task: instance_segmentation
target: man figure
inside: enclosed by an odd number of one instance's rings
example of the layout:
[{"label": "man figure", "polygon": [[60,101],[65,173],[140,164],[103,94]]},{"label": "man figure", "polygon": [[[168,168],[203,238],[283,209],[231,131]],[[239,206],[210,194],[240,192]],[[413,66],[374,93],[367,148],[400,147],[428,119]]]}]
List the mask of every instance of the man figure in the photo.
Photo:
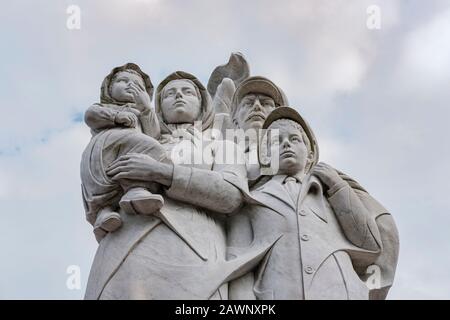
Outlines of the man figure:
[{"label": "man figure", "polygon": [[233,121],[236,126],[246,131],[251,128],[258,130],[262,128],[263,124],[269,113],[277,107],[287,104],[286,98],[283,93],[273,82],[266,78],[259,76],[254,76],[246,79],[237,88],[232,100],[231,115]]},{"label": "man figure", "polygon": [[[331,167],[323,163],[316,165],[318,151],[314,136],[306,123],[293,108],[281,107],[273,111],[267,118],[262,128],[275,129],[279,130],[279,170],[277,174],[264,182],[251,193],[256,202],[243,208],[240,214],[249,216],[253,234],[252,243],[265,242],[271,240],[275,243],[255,272],[253,292],[257,299],[369,299],[369,289],[360,278],[355,268],[366,268],[375,261],[382,249],[380,234],[375,220],[348,183]],[[235,290],[231,285],[230,290]]]},{"label": "man figure", "polygon": [[247,165],[247,173],[250,186],[254,184],[261,175],[258,159],[258,137],[264,122],[271,111],[280,106],[288,105],[287,98],[280,88],[268,79],[260,76],[253,76],[246,79],[237,87],[232,99],[230,116],[234,129],[241,129],[234,132],[241,140],[244,139]]}]

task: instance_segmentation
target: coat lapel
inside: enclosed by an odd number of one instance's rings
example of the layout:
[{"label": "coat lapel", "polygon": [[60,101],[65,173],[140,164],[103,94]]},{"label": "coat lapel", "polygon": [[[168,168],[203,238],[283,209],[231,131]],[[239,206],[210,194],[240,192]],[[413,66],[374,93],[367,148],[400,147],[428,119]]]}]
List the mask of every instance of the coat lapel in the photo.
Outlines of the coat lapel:
[{"label": "coat lapel", "polygon": [[286,176],[284,175],[276,175],[278,176],[273,176],[271,180],[270,180],[262,186],[256,189],[252,192],[252,196],[259,202],[263,205],[275,211],[281,215],[288,210],[295,211],[295,205],[293,201],[289,195],[286,189],[283,187],[282,182]]},{"label": "coat lapel", "polygon": [[325,222],[329,221],[326,214],[325,202],[322,184],[318,178],[308,173],[304,181],[304,185],[297,201],[297,208],[301,208],[302,204],[306,206],[318,217]]},{"label": "coat lapel", "polygon": [[293,202],[287,191],[283,186],[282,182],[286,176],[282,175],[273,176],[272,179],[260,187],[252,191],[252,195],[255,200],[261,204],[275,211],[281,215],[288,210],[293,210],[296,212],[303,206],[307,207],[319,218],[326,223],[328,220],[326,213],[325,202],[322,184],[318,178],[309,174],[304,179],[301,190],[298,196],[296,204]]}]

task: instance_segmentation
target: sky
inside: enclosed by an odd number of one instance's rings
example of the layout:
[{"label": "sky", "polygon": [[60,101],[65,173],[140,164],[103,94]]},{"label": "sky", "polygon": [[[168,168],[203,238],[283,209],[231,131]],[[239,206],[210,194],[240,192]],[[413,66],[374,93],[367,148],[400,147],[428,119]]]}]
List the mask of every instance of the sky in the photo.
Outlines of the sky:
[{"label": "sky", "polygon": [[[318,139],[321,160],[345,172],[357,180],[392,213],[400,233],[400,256],[395,280],[388,299],[450,299],[450,204],[448,197],[450,174],[449,122],[450,116],[450,6],[449,1],[348,0],[210,1],[190,0],[111,0],[31,1],[19,0],[3,3],[0,15],[0,47],[2,54],[0,65],[0,88],[2,122],[0,129],[0,226],[0,299],[82,299],[91,265],[97,246],[91,227],[85,220],[81,196],[79,169],[81,155],[90,138],[89,128],[82,122],[84,111],[93,103],[98,102],[102,79],[116,66],[132,61],[139,64],[156,85],[172,71],[183,70],[194,74],[206,85],[213,68],[227,61],[231,52],[241,51],[249,61],[251,74],[268,77],[284,90],[290,102],[309,122]],[[67,7],[75,4],[80,10],[80,29],[69,29]],[[379,29],[369,28],[367,22],[372,16],[366,10],[374,4],[380,11]],[[80,272],[80,287],[67,285],[72,265]]]}]

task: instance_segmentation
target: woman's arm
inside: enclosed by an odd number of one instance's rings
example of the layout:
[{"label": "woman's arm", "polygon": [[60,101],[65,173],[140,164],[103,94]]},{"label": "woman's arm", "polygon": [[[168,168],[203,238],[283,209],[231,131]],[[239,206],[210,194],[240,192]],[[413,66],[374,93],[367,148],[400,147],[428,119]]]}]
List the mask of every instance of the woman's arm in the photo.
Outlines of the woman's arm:
[{"label": "woman's arm", "polygon": [[214,171],[176,165],[175,164],[173,172],[173,179],[170,188],[166,189],[166,193],[169,197],[186,202],[210,210],[221,213],[231,213],[240,207],[243,202],[243,196],[239,187],[239,177],[245,177],[246,171],[245,166],[221,166]]},{"label": "woman's arm", "polygon": [[129,154],[119,158],[108,167],[106,171],[109,176],[114,180],[127,179],[159,183],[167,187],[166,193],[169,197],[197,206],[220,213],[231,213],[240,207],[243,202],[243,195],[241,191],[246,189],[246,173],[245,164],[219,165],[215,165],[213,171],[159,162],[149,156],[141,154]]}]

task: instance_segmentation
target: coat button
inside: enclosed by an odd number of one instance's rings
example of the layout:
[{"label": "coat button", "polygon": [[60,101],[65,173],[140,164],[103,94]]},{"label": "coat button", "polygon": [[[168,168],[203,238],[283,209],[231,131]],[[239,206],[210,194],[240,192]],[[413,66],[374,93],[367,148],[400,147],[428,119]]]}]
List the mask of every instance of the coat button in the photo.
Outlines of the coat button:
[{"label": "coat button", "polygon": [[307,214],[306,210],[302,209],[299,211],[299,214],[302,216],[306,216]]},{"label": "coat button", "polygon": [[308,274],[312,274],[314,270],[313,269],[311,266],[307,266],[306,268],[305,266],[305,272]]},{"label": "coat button", "polygon": [[308,241],[310,239],[308,235],[307,234],[303,234],[301,237],[302,240],[304,241]]}]

